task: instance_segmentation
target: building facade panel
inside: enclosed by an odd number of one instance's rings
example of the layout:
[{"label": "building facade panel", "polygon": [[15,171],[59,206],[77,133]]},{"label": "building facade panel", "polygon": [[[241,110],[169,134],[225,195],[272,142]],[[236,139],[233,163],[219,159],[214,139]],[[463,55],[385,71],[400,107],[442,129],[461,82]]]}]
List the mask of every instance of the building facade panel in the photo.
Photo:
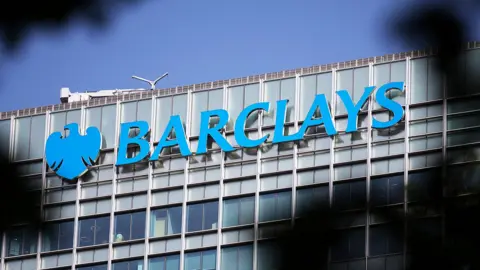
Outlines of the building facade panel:
[{"label": "building facade panel", "polygon": [[[480,89],[463,89],[462,84],[478,80],[480,65],[480,49],[467,50],[459,75],[459,84],[453,85],[434,71],[434,57],[398,57],[372,63],[364,62],[298,74],[265,77],[230,86],[226,83],[209,89],[189,89],[181,93],[160,95],[151,94],[145,99],[119,100],[115,103],[76,107],[66,110],[38,110],[31,114],[5,117],[0,122],[1,148],[9,150],[10,158],[23,169],[22,181],[28,182],[42,212],[46,225],[40,232],[20,224],[2,233],[1,269],[166,269],[171,270],[184,269],[255,270],[272,269],[276,257],[270,240],[301,217],[303,209],[314,202],[321,207],[331,207],[345,211],[337,227],[346,231],[343,238],[330,250],[331,269],[403,269],[406,260],[403,236],[393,239],[390,235],[402,235],[406,226],[427,226],[440,229],[442,225],[441,211],[430,207],[427,202],[437,192],[445,192],[450,195],[467,195],[476,187],[472,176],[477,172],[479,127],[476,123]],[[217,143],[208,141],[206,154],[182,157],[178,147],[165,148],[155,162],[143,161],[135,164],[116,166],[120,123],[141,120],[148,122],[151,130],[148,139],[152,142],[151,153],[160,140],[171,115],[180,115],[191,151],[196,152],[199,141],[201,111],[224,108],[229,112],[230,117],[223,134],[236,150],[229,152],[222,151]],[[46,138],[51,132],[63,131],[63,126],[72,122],[80,124],[82,134],[89,126],[96,126],[102,134],[101,153],[97,163],[75,183],[64,181],[46,166],[44,151]],[[381,109],[372,94],[357,116],[357,132],[347,133],[348,118],[346,108],[336,91],[346,89],[355,102],[359,101],[367,85],[379,86],[394,81],[406,82],[406,91],[390,91],[387,96],[404,107],[404,119],[388,129],[371,129],[372,119],[389,120],[393,117],[388,111]],[[272,144],[276,114],[275,100],[288,99],[284,135],[298,132],[316,94],[325,94],[339,134],[330,137],[323,126],[309,127],[302,141]],[[248,137],[254,139],[271,134],[266,142],[256,148],[240,148],[233,136],[234,121],[242,110],[252,103],[270,101],[273,107],[268,113],[252,113],[247,120],[245,128]],[[418,220],[408,224],[395,224],[378,218],[374,212],[382,207],[389,207],[418,215]],[[447,183],[446,191],[430,189],[429,176],[438,172],[464,176],[466,183]],[[372,202],[372,207],[358,207],[357,200]],[[140,149],[131,147],[126,156],[135,156]],[[209,124],[217,124],[218,118],[212,117]],[[449,166],[439,167],[445,159]]]}]

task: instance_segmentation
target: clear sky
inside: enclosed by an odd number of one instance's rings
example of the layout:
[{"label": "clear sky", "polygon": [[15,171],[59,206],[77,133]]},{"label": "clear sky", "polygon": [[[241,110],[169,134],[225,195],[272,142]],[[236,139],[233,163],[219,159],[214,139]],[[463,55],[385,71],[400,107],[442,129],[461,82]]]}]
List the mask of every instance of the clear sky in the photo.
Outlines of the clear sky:
[{"label": "clear sky", "polygon": [[407,46],[401,44],[388,33],[388,23],[405,13],[402,8],[406,1],[389,0],[222,0],[147,0],[144,4],[116,11],[109,27],[97,32],[84,25],[75,25],[57,33],[37,32],[28,39],[18,55],[3,62],[0,71],[0,112],[60,103],[60,87],[69,87],[72,92],[99,90],[149,87],[145,83],[131,79],[132,75],[153,79],[168,71],[169,75],[156,86],[163,88],[246,76],[320,64],[325,64],[410,50]]}]

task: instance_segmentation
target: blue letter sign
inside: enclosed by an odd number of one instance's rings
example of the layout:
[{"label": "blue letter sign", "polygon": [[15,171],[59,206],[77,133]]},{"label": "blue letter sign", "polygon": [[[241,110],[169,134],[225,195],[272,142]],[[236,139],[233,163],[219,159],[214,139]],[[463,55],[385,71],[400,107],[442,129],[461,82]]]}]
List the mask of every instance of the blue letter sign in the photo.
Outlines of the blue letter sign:
[{"label": "blue letter sign", "polygon": [[[92,166],[98,157],[101,146],[101,135],[98,129],[94,127],[87,128],[86,136],[80,136],[77,124],[72,123],[65,126],[65,130],[70,130],[70,135],[65,139],[59,131],[51,134],[46,143],[46,154],[47,164],[60,176],[70,180],[79,177],[88,170],[88,166]],[[318,94],[314,98],[306,116],[297,133],[289,135],[284,134],[288,100],[280,100],[276,102],[276,115],[274,132],[272,142],[277,143],[302,140],[308,128],[313,126],[324,125],[327,134],[332,136],[337,134],[329,103],[324,94]],[[117,166],[139,162],[148,156],[151,145],[147,138],[150,131],[148,123],[144,121],[121,123],[118,146]],[[200,132],[198,140],[198,147],[195,154],[203,154],[207,152],[207,143],[209,136],[218,144],[222,151],[227,152],[235,150],[223,135],[223,131],[229,120],[228,111],[221,109],[200,112]],[[186,157],[192,155],[180,115],[172,115],[155,149],[149,158],[150,162],[157,160],[164,148],[175,146],[179,147],[181,155]],[[388,128],[402,120],[404,112],[402,106],[386,96],[387,92],[394,89],[404,92],[404,82],[392,82],[383,85],[377,89],[374,100],[382,107],[392,112],[393,116],[391,120],[384,122],[372,119],[372,128]],[[247,137],[245,133],[245,124],[249,116],[256,111],[269,112],[272,105],[268,102],[260,102],[249,105],[241,111],[235,122],[234,131],[234,138],[238,145],[245,148],[256,147],[268,140],[269,134],[254,140]],[[346,133],[357,131],[357,120],[358,114],[376,88],[375,86],[364,87],[364,92],[357,102],[352,99],[347,90],[337,90],[338,99],[342,101],[347,111],[348,120],[346,129]],[[132,145],[139,150],[138,154],[132,157],[128,156],[128,147]],[[212,116],[218,118],[218,122],[214,126],[210,126]],[[130,134],[132,130],[137,131],[135,135]]]}]

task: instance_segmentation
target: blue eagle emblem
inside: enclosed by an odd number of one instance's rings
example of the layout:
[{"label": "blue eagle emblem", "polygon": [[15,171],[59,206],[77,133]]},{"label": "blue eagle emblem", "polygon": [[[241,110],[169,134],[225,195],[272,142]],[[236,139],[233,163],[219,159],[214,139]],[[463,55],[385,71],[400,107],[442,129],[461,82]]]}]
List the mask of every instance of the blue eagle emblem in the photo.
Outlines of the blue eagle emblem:
[{"label": "blue eagle emblem", "polygon": [[55,132],[50,135],[46,142],[46,159],[48,166],[60,176],[66,179],[71,180],[81,176],[88,171],[88,167],[94,165],[99,156],[102,140],[100,131],[95,127],[88,127],[84,136],[80,135],[78,124],[74,123],[70,123],[64,127],[65,130],[69,130],[69,135],[65,138],[61,132]]}]

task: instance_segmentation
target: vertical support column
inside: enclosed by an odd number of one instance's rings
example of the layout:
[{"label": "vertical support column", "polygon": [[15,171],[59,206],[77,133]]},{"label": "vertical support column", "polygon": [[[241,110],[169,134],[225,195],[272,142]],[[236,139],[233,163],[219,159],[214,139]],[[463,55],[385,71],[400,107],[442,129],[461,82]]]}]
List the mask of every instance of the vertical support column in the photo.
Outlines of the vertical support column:
[{"label": "vertical support column", "polygon": [[[332,137],[331,135],[330,146],[330,158],[329,171],[330,175],[329,178],[329,201],[330,207],[332,207],[333,201],[333,181],[335,176],[334,169],[334,162],[335,162],[334,158],[335,136],[337,135],[333,135]],[[331,97],[331,111],[332,109],[331,115],[332,113],[334,124],[336,121],[336,85],[337,87],[336,80],[336,69],[332,68],[331,72],[332,72],[331,78],[332,76]]]},{"label": "vertical support column", "polygon": [[[151,206],[152,198],[151,200],[152,195],[153,181],[153,162],[148,162],[148,182],[147,199],[146,214],[145,233],[144,260],[144,264],[143,269],[147,270],[149,269],[148,256],[150,248],[149,249],[149,244],[151,216]],[[150,148],[149,153],[153,153],[154,149],[153,143],[155,139],[156,133],[156,96],[152,94],[151,103],[151,109],[150,132],[150,139],[149,146]]]},{"label": "vertical support column", "polygon": [[[404,216],[406,217],[408,209],[408,192],[409,158],[409,129],[410,113],[409,106],[411,94],[410,92],[411,86],[411,62],[410,57],[407,57],[405,61],[406,61],[406,80],[404,88],[405,96],[405,109],[404,116],[405,126],[404,157],[404,210]],[[406,269],[407,259],[407,247],[406,238],[408,222],[404,221],[404,244],[403,269]]]},{"label": "vertical support column", "polygon": [[[217,245],[216,268],[217,270],[221,269],[221,251],[222,239],[223,217],[223,204],[224,184],[225,172],[224,168],[225,160],[224,155],[226,154],[221,149],[221,156],[222,158],[220,164],[220,172],[219,195],[219,211],[217,226]],[[226,110],[227,108],[227,94],[226,87],[223,87],[223,93],[222,108]],[[222,131],[223,135],[225,136],[225,130]]]},{"label": "vertical support column", "polygon": [[[79,223],[80,209],[81,187],[81,183],[79,179],[76,184],[76,192],[75,209],[74,222],[73,241],[72,264],[71,269],[73,270],[75,269],[75,265],[77,261],[77,251],[78,239]],[[84,134],[86,128],[86,110],[85,106],[82,106],[81,108],[80,133]]]},{"label": "vertical support column", "polygon": [[117,101],[116,108],[116,115],[115,134],[114,157],[113,173],[112,184],[111,207],[109,233],[109,243],[108,250],[109,248],[108,270],[112,270],[112,260],[114,257],[113,245],[114,235],[114,228],[115,222],[114,218],[115,218],[114,214],[116,207],[115,195],[116,193],[117,168],[116,166],[118,151],[119,139],[120,125],[121,121],[122,103],[119,101]]},{"label": "vertical support column", "polygon": [[[258,224],[259,220],[259,193],[261,185],[260,183],[261,163],[261,145],[257,152],[257,165],[256,180],[255,201],[255,205],[254,212],[255,210],[254,219],[254,235],[253,258],[253,270],[257,270],[258,262],[258,244],[259,228]],[[263,134],[262,133],[263,116],[264,112],[260,110],[259,117],[257,122],[258,134],[259,138],[261,138]],[[262,101],[264,96],[264,80],[260,78],[259,83],[259,101]]]},{"label": "vertical support column", "polygon": [[[447,134],[448,134],[447,130],[448,126],[447,127],[448,113],[448,105],[447,98],[448,94],[447,83],[447,79],[445,75],[442,76],[443,84],[443,93],[442,116],[442,157],[442,183],[443,197],[447,197],[448,195],[447,169],[448,168],[446,164],[447,162]],[[442,241],[445,241],[445,232],[446,228],[445,221],[445,210],[442,206],[441,213],[442,211]]]},{"label": "vertical support column", "polygon": [[[9,144],[8,157],[9,161],[12,161],[14,156],[15,132],[15,119],[16,119],[14,115],[12,115],[10,119],[10,125]],[[5,261],[6,249],[6,237],[7,235],[5,231],[2,232],[1,255],[1,266],[0,264],[1,269],[6,269]],[[43,176],[42,178],[42,182],[43,182]],[[42,183],[42,188],[43,188],[43,184]]]},{"label": "vertical support column", "polygon": [[[332,135],[330,142],[330,149],[329,180],[329,206],[332,207],[333,205],[333,184],[335,175],[334,166],[335,158],[334,160],[335,151],[334,153],[335,143],[335,135]],[[336,79],[336,68],[332,68],[331,72],[332,72],[331,100],[331,110],[332,108],[331,115],[332,113],[334,124],[336,119],[336,86],[337,88]],[[331,254],[331,250],[329,247],[329,252],[327,262],[327,269],[330,269]],[[317,86],[318,88],[318,81]]]},{"label": "vertical support column", "polygon": [[[46,162],[45,151],[46,141],[49,135],[50,125],[50,112],[47,111],[45,114],[45,122],[44,141],[42,155],[42,186],[41,190],[40,213],[40,218],[43,219],[44,215],[44,210],[43,208],[45,192],[46,184],[46,173],[47,169],[46,166]],[[41,255],[42,235],[42,231],[41,227],[38,231],[37,237],[37,252],[36,257],[37,269],[41,269]]]},{"label": "vertical support column", "polygon": [[[372,95],[367,98],[368,105],[367,103],[367,162],[366,193],[366,206],[365,243],[365,256],[366,254],[365,265],[366,269],[368,269],[369,243],[369,238],[370,210],[370,196],[371,176],[372,166],[371,162],[372,150],[372,111],[374,107],[374,99]],[[373,63],[370,62],[368,66],[369,70],[369,86],[374,86],[374,72]],[[373,94],[377,91],[374,90],[372,94]]]},{"label": "vertical support column", "polygon": [[[292,208],[292,226],[296,225],[295,224],[296,210],[297,195],[296,190],[298,180],[297,171],[298,163],[297,165],[298,155],[298,144],[294,141],[293,148],[293,154],[292,187],[292,204],[291,202]],[[299,96],[300,88],[300,75],[296,73],[295,78],[295,89],[294,96],[295,94],[294,107],[294,133],[298,132],[299,110],[299,100],[300,94]]]},{"label": "vertical support column", "polygon": [[[186,223],[188,211],[187,210],[188,189],[189,173],[189,157],[185,157],[186,161],[184,172],[183,198],[182,203],[182,224],[181,245],[182,245],[180,257],[180,269],[184,269],[185,260],[185,256],[186,240],[185,233],[187,232]],[[185,129],[186,139],[189,146],[190,146],[190,140],[189,142],[190,134],[190,123],[192,106],[192,91],[188,88],[187,97],[187,114],[185,122]],[[195,91],[195,87],[194,85],[193,91]]]}]

